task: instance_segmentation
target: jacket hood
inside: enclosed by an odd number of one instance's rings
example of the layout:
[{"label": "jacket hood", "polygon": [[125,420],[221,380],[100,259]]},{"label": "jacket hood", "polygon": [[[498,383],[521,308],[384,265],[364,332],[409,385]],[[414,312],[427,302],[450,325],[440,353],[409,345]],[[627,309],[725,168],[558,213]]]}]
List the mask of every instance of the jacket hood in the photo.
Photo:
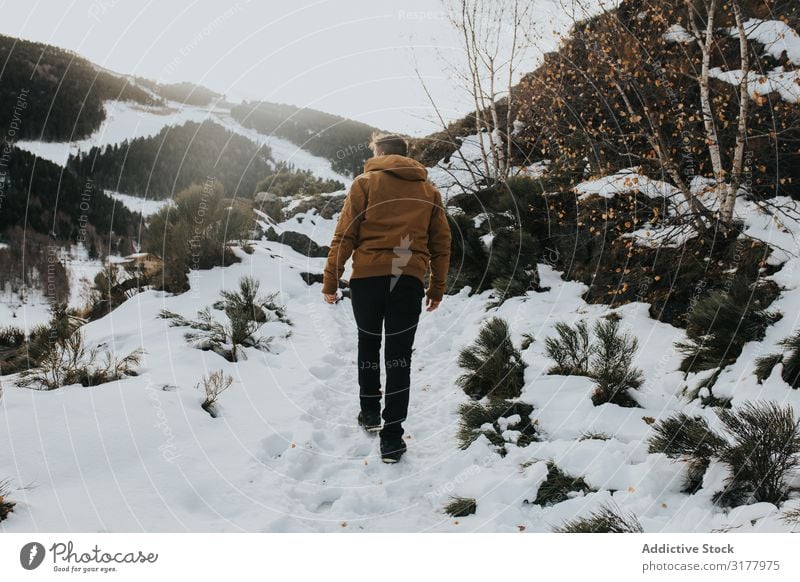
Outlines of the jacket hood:
[{"label": "jacket hood", "polygon": [[427,179],[427,170],[424,165],[417,161],[401,155],[392,154],[370,158],[365,164],[365,172],[380,171],[388,173],[404,180],[413,181],[423,181]]}]

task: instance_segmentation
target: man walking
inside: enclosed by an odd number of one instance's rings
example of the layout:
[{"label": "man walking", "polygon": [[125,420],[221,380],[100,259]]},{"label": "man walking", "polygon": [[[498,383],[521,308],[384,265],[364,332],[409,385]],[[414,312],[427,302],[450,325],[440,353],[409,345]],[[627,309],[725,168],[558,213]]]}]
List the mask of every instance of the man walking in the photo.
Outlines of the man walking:
[{"label": "man walking", "polygon": [[[326,302],[335,304],[338,286],[346,261],[353,255],[352,275],[349,282],[352,305],[358,329],[358,378],[361,410],[358,423],[369,432],[380,432],[381,459],[387,463],[396,463],[406,451],[402,425],[406,418],[409,400],[411,355],[417,324],[425,295],[428,312],[435,310],[443,297],[450,256],[451,235],[440,193],[427,179],[427,170],[423,165],[407,156],[407,142],[398,135],[374,135],[370,148],[375,156],[366,162],[364,173],[355,178],[346,199],[335,230],[325,269],[322,293]],[[380,351],[384,329],[385,402],[381,428],[381,396]],[[429,267],[430,275],[427,292],[424,287],[424,279]]]}]

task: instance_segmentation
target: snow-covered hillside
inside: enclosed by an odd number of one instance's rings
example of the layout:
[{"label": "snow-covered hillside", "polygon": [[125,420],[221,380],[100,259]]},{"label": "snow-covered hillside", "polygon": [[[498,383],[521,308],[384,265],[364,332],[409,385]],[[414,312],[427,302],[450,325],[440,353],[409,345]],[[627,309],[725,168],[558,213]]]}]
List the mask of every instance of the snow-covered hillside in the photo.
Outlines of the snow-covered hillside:
[{"label": "snow-covered hillside", "polygon": [[[44,393],[14,386],[12,378],[4,378],[0,432],[11,435],[8,446],[0,449],[0,466],[12,480],[15,511],[0,526],[0,531],[532,531],[545,531],[609,503],[636,515],[646,531],[788,531],[793,527],[780,518],[780,512],[800,505],[800,499],[788,500],[781,509],[765,502],[725,511],[710,502],[728,469],[716,464],[707,472],[703,488],[693,496],[682,492],[683,466],[646,449],[652,422],[680,410],[714,420],[713,412],[682,395],[685,388],[698,382],[699,374],[684,379],[674,341],[685,338],[683,330],[650,319],[646,304],[632,303],[616,309],[624,329],[636,335],[640,348],[633,363],[644,371],[645,382],[636,395],[642,409],[592,404],[593,381],[584,377],[551,375],[543,344],[557,322],[596,321],[612,310],[583,302],[584,285],[566,281],[546,264],[539,267],[545,292],[508,300],[499,308],[487,309],[490,292],[469,296],[467,290],[446,298],[439,310],[422,315],[414,351],[410,413],[406,424],[409,452],[397,466],[380,463],[377,440],[357,427],[356,328],[348,298],[333,306],[322,303],[319,284],[306,285],[300,273],[321,273],[324,259],[308,258],[279,243],[258,241],[253,255],[241,253],[241,264],[198,272],[190,292],[174,296],[151,290],[135,296],[109,315],[84,327],[89,344],[122,355],[141,347],[147,350],[138,376],[91,388],[75,385]],[[522,353],[527,366],[522,400],[534,406],[533,416],[542,439],[524,448],[509,444],[503,458],[481,437],[464,451],[457,446],[458,406],[468,399],[456,384],[458,351],[473,341],[482,323],[494,315],[508,320],[516,346],[527,333],[536,339]],[[190,346],[179,329],[158,316],[165,309],[189,317],[218,300],[220,290],[235,288],[243,275],[255,276],[265,293],[276,291],[292,323],[290,337],[275,340],[270,354],[247,348],[247,359],[236,363]],[[784,267],[771,278],[787,289],[772,307],[785,314],[761,342],[748,343],[737,363],[724,371],[714,388],[716,396],[732,396],[734,405],[753,399],[773,400],[800,408],[800,392],[791,390],[776,371],[764,384],[757,384],[752,369],[754,355],[768,352],[797,325],[799,292],[795,274],[798,265],[797,224],[786,224],[743,203],[741,215],[749,233],[783,248]],[[596,490],[546,508],[532,503],[551,459]],[[206,374],[221,369],[234,377],[234,385],[220,397],[218,419],[201,409],[202,396],[196,386]],[[453,495],[478,499],[476,514],[451,519],[441,509]],[[328,237],[334,221],[308,214],[301,224],[312,239]],[[614,180],[605,180],[603,194],[610,197]],[[295,218],[280,225],[285,230],[297,225]]]},{"label": "snow-covered hillside", "polygon": [[87,139],[70,142],[17,141],[16,146],[62,166],[66,164],[69,156],[96,146],[119,144],[126,140],[157,135],[164,127],[181,125],[190,121],[196,122],[211,121],[221,125],[232,132],[243,136],[258,144],[265,144],[270,147],[274,161],[293,164],[297,169],[311,171],[318,177],[348,182],[348,178],[334,171],[329,161],[308,152],[285,139],[271,135],[265,135],[244,127],[230,116],[230,110],[222,105],[203,107],[172,102],[162,107],[147,107],[125,102],[109,101],[105,103],[106,118],[97,132]]}]

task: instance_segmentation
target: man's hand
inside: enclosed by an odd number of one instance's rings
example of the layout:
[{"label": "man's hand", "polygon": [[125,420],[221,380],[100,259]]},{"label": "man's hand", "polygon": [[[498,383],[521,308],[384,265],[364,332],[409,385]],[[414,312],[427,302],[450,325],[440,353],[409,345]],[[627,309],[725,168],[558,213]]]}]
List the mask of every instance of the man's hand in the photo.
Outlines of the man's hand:
[{"label": "man's hand", "polygon": [[439,305],[441,302],[441,300],[434,300],[428,297],[427,299],[426,297],[426,307],[427,307],[426,311],[431,312],[437,309]]},{"label": "man's hand", "polygon": [[337,294],[335,293],[333,294],[323,294],[324,301],[329,304],[335,304],[337,300]]}]

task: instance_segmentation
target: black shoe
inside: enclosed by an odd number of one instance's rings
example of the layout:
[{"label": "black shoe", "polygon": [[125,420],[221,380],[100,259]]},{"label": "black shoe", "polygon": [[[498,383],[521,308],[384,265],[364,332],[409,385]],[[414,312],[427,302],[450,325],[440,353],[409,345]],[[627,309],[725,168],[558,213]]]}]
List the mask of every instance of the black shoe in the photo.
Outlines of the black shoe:
[{"label": "black shoe", "polygon": [[382,439],[380,444],[382,461],[389,464],[398,462],[406,451],[407,449],[406,445],[402,438],[398,439]]},{"label": "black shoe", "polygon": [[364,428],[368,432],[377,432],[381,430],[381,421],[379,413],[366,413],[362,411],[358,416],[358,424]]}]

